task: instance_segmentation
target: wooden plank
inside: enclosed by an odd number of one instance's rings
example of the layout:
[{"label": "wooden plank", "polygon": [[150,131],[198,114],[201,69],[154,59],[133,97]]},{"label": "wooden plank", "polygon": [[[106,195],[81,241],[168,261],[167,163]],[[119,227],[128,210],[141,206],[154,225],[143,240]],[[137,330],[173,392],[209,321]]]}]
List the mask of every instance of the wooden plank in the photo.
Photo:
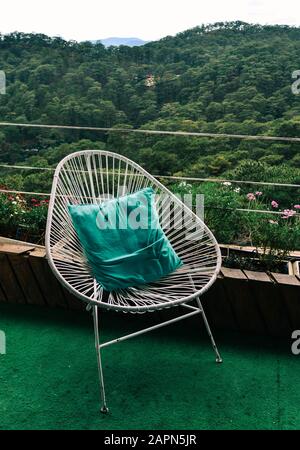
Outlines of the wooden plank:
[{"label": "wooden plank", "polygon": [[18,255],[26,253],[30,251],[34,250],[34,246],[30,247],[28,245],[12,244],[0,244],[0,251],[1,253],[12,254],[16,254]]},{"label": "wooden plank", "polygon": [[249,291],[252,296],[262,323],[263,323],[264,329],[266,333],[270,334],[270,328],[268,325],[268,317],[265,316],[264,311],[261,307],[261,299],[262,291],[265,291],[269,286],[268,284],[272,285],[272,281],[268,275],[264,272],[256,272],[252,270],[242,270],[246,276],[248,280],[249,286]]},{"label": "wooden plank", "polygon": [[243,270],[243,271],[246,276],[248,280],[253,281],[263,282],[268,283],[272,283],[272,281],[268,274],[264,272],[259,272],[247,270]]},{"label": "wooden plank", "polygon": [[296,276],[281,274],[272,273],[272,277],[278,282],[277,286],[280,293],[283,299],[287,313],[289,317],[290,325],[289,336],[292,331],[296,329],[300,329],[300,282]]},{"label": "wooden plank", "polygon": [[300,282],[296,276],[294,275],[290,275],[278,273],[271,273],[272,276],[279,285],[283,285],[300,287]]},{"label": "wooden plank", "polygon": [[[261,254],[264,253],[265,253],[265,249],[261,248],[258,248],[250,246],[242,246],[231,244],[233,245],[227,244],[219,244],[220,248],[223,250],[230,250],[235,251],[248,253],[252,253],[252,254],[257,251]],[[300,259],[300,251],[298,250],[294,251],[292,251],[290,252],[290,256],[295,257]]]},{"label": "wooden plank", "polygon": [[25,297],[28,304],[43,305],[45,304],[43,297],[34,277],[29,264],[28,259],[25,255],[21,256],[13,254],[8,254],[7,256],[12,266],[15,277],[18,281],[20,285]]},{"label": "wooden plank", "polygon": [[244,272],[248,279],[249,289],[252,295],[263,320],[268,333],[272,336],[287,336],[290,329],[290,322],[282,299],[279,292],[276,284],[268,274],[261,272],[257,272],[245,270]]},{"label": "wooden plank", "polygon": [[7,302],[12,303],[26,303],[26,300],[17,280],[16,281],[15,275],[10,263],[6,254],[0,252],[0,284],[3,292],[4,292]]},{"label": "wooden plank", "polygon": [[219,277],[210,289],[205,293],[201,299],[202,304],[210,324],[214,328],[227,329],[235,331],[239,328],[231,306],[230,300],[227,295],[223,285],[223,278]]},{"label": "wooden plank", "polygon": [[66,288],[62,287],[63,294],[68,304],[70,309],[75,310],[82,311],[86,309],[87,303],[78,299],[75,295],[71,294]]},{"label": "wooden plank", "polygon": [[255,299],[251,293],[247,277],[241,270],[222,268],[222,273],[224,276],[224,287],[231,302],[235,316],[239,326],[240,330],[251,333],[260,334],[264,334],[267,332],[264,321],[257,306]]},{"label": "wooden plank", "polygon": [[45,252],[41,251],[38,252],[34,251],[28,256],[28,260],[37,283],[42,294],[44,299],[44,303],[52,307],[58,306],[65,308],[67,307],[67,303],[63,294],[61,287],[59,283],[53,274],[45,258]]},{"label": "wooden plank", "polygon": [[42,258],[45,258],[46,256],[46,252],[45,248],[35,248],[29,252],[30,257],[31,256],[34,256]]},{"label": "wooden plank", "polygon": [[291,288],[293,287],[288,288],[286,287],[280,286],[280,288],[283,292],[283,296],[288,310],[289,314],[290,321],[292,325],[292,329],[289,331],[299,330],[300,328],[300,307],[299,288]]},{"label": "wooden plank", "polygon": [[6,296],[1,286],[1,283],[0,286],[0,303],[6,303],[7,301]]},{"label": "wooden plank", "polygon": [[230,279],[234,279],[247,281],[247,277],[245,275],[242,270],[238,269],[234,269],[223,267],[222,266],[221,273],[224,278]]}]

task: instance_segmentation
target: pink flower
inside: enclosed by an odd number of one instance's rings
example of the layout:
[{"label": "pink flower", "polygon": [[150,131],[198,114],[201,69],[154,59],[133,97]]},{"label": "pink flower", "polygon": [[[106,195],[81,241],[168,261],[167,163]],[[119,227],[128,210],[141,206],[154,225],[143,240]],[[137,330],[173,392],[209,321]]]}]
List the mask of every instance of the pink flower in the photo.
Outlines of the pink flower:
[{"label": "pink flower", "polygon": [[287,219],[294,216],[296,213],[296,211],[294,210],[285,209],[283,212],[282,218],[285,219]]},{"label": "pink flower", "polygon": [[300,205],[299,204],[295,204],[297,205],[294,205],[295,210],[296,209],[300,209]]},{"label": "pink flower", "polygon": [[274,200],[271,202],[271,206],[274,208],[278,208],[279,204]]},{"label": "pink flower", "polygon": [[254,194],[259,197],[260,196],[262,195],[262,192],[258,191]]},{"label": "pink flower", "polygon": [[255,194],[251,193],[248,193],[247,195],[247,199],[250,201],[252,201],[256,200]]}]

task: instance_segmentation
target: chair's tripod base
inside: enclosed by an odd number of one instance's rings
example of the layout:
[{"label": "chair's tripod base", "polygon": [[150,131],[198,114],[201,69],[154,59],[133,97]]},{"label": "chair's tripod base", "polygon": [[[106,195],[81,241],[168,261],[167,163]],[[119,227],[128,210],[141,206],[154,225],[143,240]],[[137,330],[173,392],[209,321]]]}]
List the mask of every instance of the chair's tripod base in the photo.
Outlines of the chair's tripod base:
[{"label": "chair's tripod base", "polygon": [[94,329],[95,335],[95,344],[96,348],[98,365],[100,388],[100,397],[101,405],[103,405],[100,410],[102,414],[108,414],[109,410],[106,405],[106,400],[102,367],[101,356],[100,350],[104,347],[123,341],[159,328],[178,321],[192,316],[197,314],[201,314],[203,318],[208,334],[211,340],[212,346],[215,353],[215,361],[219,364],[223,362],[222,358],[218,351],[217,347],[212,334],[201,303],[199,297],[195,299],[197,300],[198,307],[193,306],[184,304],[182,305],[192,311],[190,313],[165,321],[155,325],[119,338],[100,344],[99,336],[98,317],[98,306],[93,306]]}]

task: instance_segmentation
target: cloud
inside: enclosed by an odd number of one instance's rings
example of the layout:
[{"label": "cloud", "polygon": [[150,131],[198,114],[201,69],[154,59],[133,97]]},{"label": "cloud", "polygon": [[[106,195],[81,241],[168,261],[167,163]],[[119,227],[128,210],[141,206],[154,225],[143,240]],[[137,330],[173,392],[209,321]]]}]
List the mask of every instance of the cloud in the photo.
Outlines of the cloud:
[{"label": "cloud", "polygon": [[201,24],[222,21],[240,20],[264,24],[271,23],[300,24],[300,16],[296,14],[298,10],[298,0],[286,0],[280,3],[276,3],[272,0],[176,0],[107,0],[106,2],[97,0],[86,0],[82,2],[76,2],[69,0],[11,0],[2,3],[0,7],[0,29],[2,33],[16,31],[44,33],[53,36],[58,35],[67,39],[90,40],[114,36],[130,37],[134,36],[147,40],[157,39],[167,35],[172,35]]}]

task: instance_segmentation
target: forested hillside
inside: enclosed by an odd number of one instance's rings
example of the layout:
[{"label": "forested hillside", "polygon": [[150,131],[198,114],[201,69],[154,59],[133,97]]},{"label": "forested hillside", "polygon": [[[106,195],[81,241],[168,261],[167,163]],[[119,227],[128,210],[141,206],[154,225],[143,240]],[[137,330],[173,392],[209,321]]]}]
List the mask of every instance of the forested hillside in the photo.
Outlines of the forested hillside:
[{"label": "forested hillside", "polygon": [[[105,48],[102,44],[80,43],[39,35],[16,33],[0,36],[0,69],[7,73],[7,94],[0,96],[0,121],[109,127],[118,126],[126,127],[242,134],[265,134],[285,136],[300,136],[300,96],[292,93],[292,72],[300,68],[300,29],[286,26],[263,26],[234,22],[198,27],[144,46],[131,48],[126,46]],[[281,178],[277,171],[277,179],[286,179],[288,172],[291,179],[300,181],[299,171],[300,161],[299,144],[225,139],[209,139],[166,136],[122,135],[113,132],[108,136],[100,133],[8,128],[0,127],[0,161],[12,163],[28,160],[34,164],[53,164],[68,151],[91,145],[110,148],[134,158],[154,173],[171,174],[175,173],[198,176],[231,174],[233,170],[241,176],[264,177],[275,166],[284,165]],[[74,143],[70,148],[66,143]]]}]

